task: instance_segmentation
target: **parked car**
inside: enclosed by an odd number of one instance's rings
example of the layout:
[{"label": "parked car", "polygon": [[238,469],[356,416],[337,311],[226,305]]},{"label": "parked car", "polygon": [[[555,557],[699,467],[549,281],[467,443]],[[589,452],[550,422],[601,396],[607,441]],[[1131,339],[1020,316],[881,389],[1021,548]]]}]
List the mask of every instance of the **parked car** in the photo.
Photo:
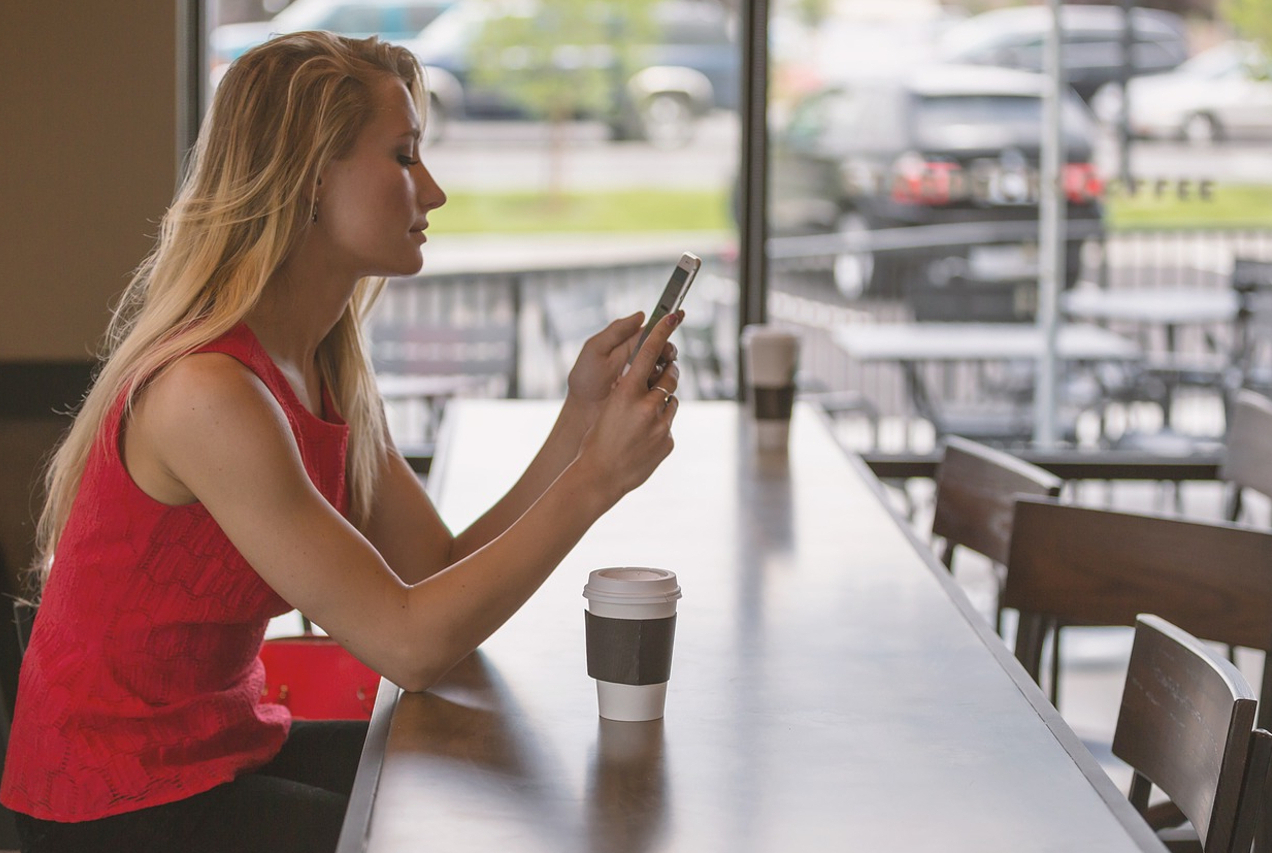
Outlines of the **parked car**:
[{"label": "parked car", "polygon": [[[1176,138],[1199,144],[1207,144],[1226,139],[1272,137],[1272,63],[1252,43],[1229,41],[1198,54],[1173,72],[1130,80],[1128,125],[1132,136],[1140,138]],[[1117,84],[1109,84],[1098,91],[1091,105],[1102,122],[1114,125],[1120,120],[1122,105],[1121,87]]]},{"label": "parked car", "polygon": [[[993,282],[1036,281],[1042,115],[1045,77],[1032,73],[980,66],[930,65],[894,76],[845,82],[820,91],[796,106],[786,127],[774,136],[770,177],[770,224],[775,236],[832,233],[880,238],[882,230],[951,224],[977,232],[960,243],[844,252],[833,260],[834,283],[845,295],[902,294],[906,289]],[[1072,232],[1099,230],[1102,183],[1092,162],[1095,121],[1086,106],[1072,93],[1062,104],[1065,154],[1062,174]],[[1067,243],[1068,284],[1077,277],[1082,240],[1078,236]]]},{"label": "parked car", "polygon": [[[636,69],[629,76],[620,70],[617,51],[609,44],[554,44],[551,55],[552,68],[600,68],[613,78],[608,113],[592,117],[606,120],[617,138],[642,138],[666,148],[685,144],[691,137],[696,119],[715,108],[736,108],[740,98],[739,56],[726,9],[712,0],[662,0],[652,6],[655,39],[635,47]],[[536,1],[494,2],[487,0],[460,0],[413,41],[406,42],[425,66],[431,97],[426,133],[436,139],[452,119],[529,118],[528,110],[508,92],[477,78],[475,48],[486,25],[500,18],[524,18],[537,28],[553,26]],[[536,68],[525,66],[528,50],[509,50],[497,53],[497,60],[518,73],[533,74]]]},{"label": "parked car", "polygon": [[296,0],[269,20],[223,24],[213,29],[210,40],[214,81],[218,79],[224,67],[250,48],[263,42],[273,35],[308,30],[325,30],[359,38],[376,35],[385,40],[392,41],[414,38],[451,4],[452,0]]},{"label": "parked car", "polygon": [[[938,42],[938,57],[944,62],[984,64],[1039,72],[1043,70],[1045,40],[1052,27],[1051,9],[1044,5],[997,9],[976,15],[948,28]],[[1060,15],[1063,37],[1062,64],[1069,85],[1088,102],[1101,85],[1120,79],[1123,63],[1123,11],[1117,6],[1064,5]],[[1153,9],[1133,8],[1131,16],[1133,41],[1131,74],[1135,76],[1173,70],[1189,57],[1188,43],[1182,19],[1173,13]]]}]

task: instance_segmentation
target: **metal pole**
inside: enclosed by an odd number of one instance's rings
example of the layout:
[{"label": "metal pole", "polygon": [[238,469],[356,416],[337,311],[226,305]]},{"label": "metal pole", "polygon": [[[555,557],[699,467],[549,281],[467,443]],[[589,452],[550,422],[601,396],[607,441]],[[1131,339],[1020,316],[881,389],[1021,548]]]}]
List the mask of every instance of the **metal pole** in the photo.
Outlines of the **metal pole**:
[{"label": "metal pole", "polygon": [[1130,105],[1129,82],[1133,74],[1134,53],[1132,11],[1135,5],[1135,0],[1121,0],[1122,20],[1121,46],[1122,60],[1119,72],[1119,79],[1121,90],[1121,100],[1118,119],[1118,157],[1119,173],[1124,191],[1129,191],[1132,179],[1130,160]]},{"label": "metal pole", "polygon": [[[741,167],[738,187],[740,220],[738,357],[736,363],[742,365],[741,330],[746,324],[766,322],[767,316],[767,154],[768,0],[746,0],[742,4],[742,64]],[[743,383],[739,380],[738,395],[741,400],[744,392]]]},{"label": "metal pole", "polygon": [[177,5],[176,71],[177,87],[176,118],[177,171],[176,180],[178,185],[183,180],[189,156],[195,143],[203,117],[208,84],[207,35],[209,28],[209,0],[182,0]]},{"label": "metal pole", "polygon": [[1052,448],[1056,442],[1057,359],[1056,353],[1058,292],[1065,279],[1065,200],[1061,185],[1061,171],[1065,156],[1061,115],[1062,102],[1067,88],[1061,61],[1062,33],[1060,19],[1060,0],[1048,0],[1052,23],[1044,47],[1044,68],[1047,80],[1043,101],[1043,130],[1041,160],[1039,235],[1039,293],[1037,323],[1045,343],[1037,367],[1037,384],[1035,398],[1034,443],[1041,448]]}]

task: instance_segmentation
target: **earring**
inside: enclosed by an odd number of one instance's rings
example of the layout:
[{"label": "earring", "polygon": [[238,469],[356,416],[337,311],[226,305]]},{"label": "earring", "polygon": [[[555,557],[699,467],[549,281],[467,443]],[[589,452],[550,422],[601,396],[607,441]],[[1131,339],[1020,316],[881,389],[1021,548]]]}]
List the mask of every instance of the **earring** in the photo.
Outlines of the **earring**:
[{"label": "earring", "polygon": [[318,221],[318,207],[315,201],[312,206],[311,215],[311,222],[316,224]]}]

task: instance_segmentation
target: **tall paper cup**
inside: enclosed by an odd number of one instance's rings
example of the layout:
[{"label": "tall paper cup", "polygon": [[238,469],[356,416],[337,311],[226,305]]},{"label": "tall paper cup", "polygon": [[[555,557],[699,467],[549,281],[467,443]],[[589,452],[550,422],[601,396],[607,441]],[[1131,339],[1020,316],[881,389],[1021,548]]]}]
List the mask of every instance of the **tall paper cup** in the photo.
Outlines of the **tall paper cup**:
[{"label": "tall paper cup", "polygon": [[794,332],[763,324],[752,324],[744,328],[742,338],[745,360],[747,394],[758,447],[763,450],[784,449],[788,444],[790,419],[795,395],[795,378],[798,365],[800,340]]},{"label": "tall paper cup", "polygon": [[616,567],[593,570],[582,594],[589,602],[585,616],[588,674],[597,681],[599,714],[603,718],[619,721],[643,721],[663,718],[667,683],[669,679],[677,606],[681,591],[674,572],[662,569],[638,567]]}]

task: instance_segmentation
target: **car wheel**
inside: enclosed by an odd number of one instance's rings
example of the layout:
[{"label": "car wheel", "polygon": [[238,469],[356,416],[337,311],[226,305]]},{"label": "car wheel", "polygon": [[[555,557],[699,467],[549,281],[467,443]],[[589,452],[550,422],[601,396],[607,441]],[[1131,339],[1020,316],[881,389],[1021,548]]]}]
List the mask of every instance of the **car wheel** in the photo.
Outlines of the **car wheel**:
[{"label": "car wheel", "polygon": [[1189,116],[1184,122],[1181,129],[1181,135],[1184,140],[1194,145],[1211,145],[1221,140],[1222,132],[1217,120],[1211,115],[1204,113],[1196,113]]},{"label": "car wheel", "polygon": [[641,127],[644,138],[656,148],[669,149],[682,147],[688,143],[693,135],[695,116],[687,99],[681,95],[670,93],[656,93],[645,100],[641,105],[640,112]]},{"label": "car wheel", "polygon": [[[876,264],[874,253],[868,249],[848,252],[835,256],[832,263],[832,277],[836,288],[848,299],[857,299],[871,290],[874,282]],[[838,220],[836,228],[837,234],[851,238],[867,238],[871,229],[865,217],[858,213],[846,213]]]}]

